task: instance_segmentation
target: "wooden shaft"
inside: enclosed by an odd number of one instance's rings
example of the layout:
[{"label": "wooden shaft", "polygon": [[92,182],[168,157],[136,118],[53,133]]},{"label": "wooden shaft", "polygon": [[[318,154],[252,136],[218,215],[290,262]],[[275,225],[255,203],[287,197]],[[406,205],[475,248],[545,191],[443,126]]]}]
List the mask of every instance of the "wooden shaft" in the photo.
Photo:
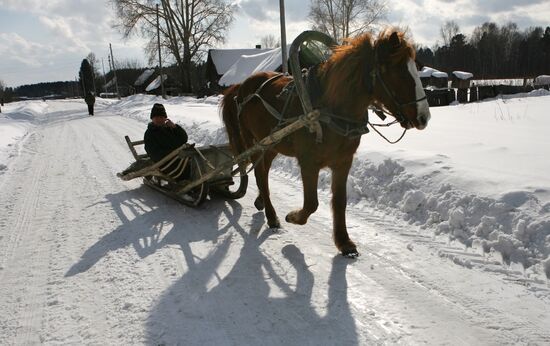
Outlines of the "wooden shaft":
[{"label": "wooden shaft", "polygon": [[236,163],[244,162],[250,159],[252,155],[278,142],[290,134],[314,122],[319,118],[320,114],[319,110],[315,110],[300,118],[294,122],[283,128],[264,138],[255,145],[237,156],[233,160],[227,161],[213,170],[203,175],[198,179],[189,183],[177,191],[177,193],[185,194],[194,188],[204,183],[213,177],[219,174],[225,170],[232,167]]}]

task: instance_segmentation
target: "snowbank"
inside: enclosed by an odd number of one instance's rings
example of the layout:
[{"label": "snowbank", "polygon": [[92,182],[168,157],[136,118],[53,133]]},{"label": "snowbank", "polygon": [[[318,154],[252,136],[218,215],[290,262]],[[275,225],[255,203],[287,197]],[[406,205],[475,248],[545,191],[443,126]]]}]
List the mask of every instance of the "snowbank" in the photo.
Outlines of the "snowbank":
[{"label": "snowbank", "polygon": [[25,102],[18,102],[6,104],[2,109],[2,113],[0,113],[0,174],[8,168],[10,159],[17,155],[18,148],[18,144],[26,135],[34,125],[33,125],[46,111],[48,107],[47,103],[43,101],[27,101]]}]

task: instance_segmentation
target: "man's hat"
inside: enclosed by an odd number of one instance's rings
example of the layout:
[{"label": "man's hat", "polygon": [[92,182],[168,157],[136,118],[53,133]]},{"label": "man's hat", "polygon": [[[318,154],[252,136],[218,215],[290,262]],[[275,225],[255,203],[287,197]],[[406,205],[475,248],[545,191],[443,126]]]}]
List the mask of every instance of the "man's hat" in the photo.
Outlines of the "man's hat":
[{"label": "man's hat", "polygon": [[163,105],[159,103],[155,103],[152,108],[150,117],[151,119],[155,116],[162,116],[166,117],[167,116],[166,111]]}]

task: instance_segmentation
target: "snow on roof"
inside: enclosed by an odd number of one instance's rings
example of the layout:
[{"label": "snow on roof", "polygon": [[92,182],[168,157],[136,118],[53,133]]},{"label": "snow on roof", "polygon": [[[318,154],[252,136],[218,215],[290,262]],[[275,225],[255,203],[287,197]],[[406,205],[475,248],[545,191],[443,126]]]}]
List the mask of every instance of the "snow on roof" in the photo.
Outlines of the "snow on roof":
[{"label": "snow on roof", "polygon": [[[157,76],[146,88],[145,91],[148,92],[157,89],[161,84],[161,80],[160,78],[161,76]],[[167,75],[163,73],[162,78],[162,80],[165,81],[167,80]]]},{"label": "snow on roof", "polygon": [[539,75],[541,76],[537,76],[534,81],[534,85],[550,85],[550,75]]},{"label": "snow on roof", "polygon": [[[241,82],[251,75],[255,73],[267,71],[275,71],[281,66],[282,60],[281,48],[280,47],[257,54],[251,55],[242,55],[228,70],[220,79],[219,85],[223,86],[227,86],[239,83]],[[287,46],[288,51],[289,46]]]},{"label": "snow on roof", "polygon": [[115,78],[117,77],[113,77],[113,78],[103,86],[106,88],[108,88],[114,85],[117,79]]},{"label": "snow on roof", "polygon": [[468,72],[458,71],[453,71],[452,73],[456,78],[464,80],[469,80],[473,78],[473,74]]},{"label": "snow on roof", "polygon": [[434,69],[426,66],[424,66],[420,72],[419,70],[419,77],[422,78],[427,78],[431,77],[432,73],[437,70]]},{"label": "snow on roof", "polygon": [[430,67],[424,66],[420,72],[419,70],[419,74],[420,78],[428,78],[434,76],[432,77],[441,78],[448,78],[448,74],[435,69]]},{"label": "snow on roof", "polygon": [[218,74],[222,75],[226,73],[233,64],[243,55],[254,55],[263,52],[271,50],[269,49],[211,49],[209,52],[215,67]]},{"label": "snow on roof", "polygon": [[435,71],[432,73],[432,77],[441,78],[448,78],[448,74],[444,72],[439,71]]},{"label": "snow on roof", "polygon": [[135,86],[139,86],[143,85],[144,82],[151,77],[155,70],[151,68],[152,69],[146,69],[136,80],[134,84]]}]

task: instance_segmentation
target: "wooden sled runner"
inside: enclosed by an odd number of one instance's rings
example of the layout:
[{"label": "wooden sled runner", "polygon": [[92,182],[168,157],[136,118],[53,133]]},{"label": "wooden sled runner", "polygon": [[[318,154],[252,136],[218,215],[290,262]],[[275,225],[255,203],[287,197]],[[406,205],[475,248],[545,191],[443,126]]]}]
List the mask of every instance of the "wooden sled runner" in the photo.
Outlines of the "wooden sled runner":
[{"label": "wooden sled runner", "polygon": [[[131,141],[129,137],[125,136],[126,141],[135,161],[125,170],[117,174],[121,179],[126,181],[141,177],[146,185],[188,206],[197,207],[205,200],[209,192],[218,194],[228,199],[238,199],[245,195],[248,184],[248,177],[243,167],[239,166],[234,160],[229,145],[206,146],[197,148],[194,144],[186,144],[176,149],[160,161],[155,164],[147,154],[139,154],[135,147],[145,144],[143,140]],[[177,156],[181,157],[189,168],[188,180],[176,181],[160,171],[160,166]]]}]

